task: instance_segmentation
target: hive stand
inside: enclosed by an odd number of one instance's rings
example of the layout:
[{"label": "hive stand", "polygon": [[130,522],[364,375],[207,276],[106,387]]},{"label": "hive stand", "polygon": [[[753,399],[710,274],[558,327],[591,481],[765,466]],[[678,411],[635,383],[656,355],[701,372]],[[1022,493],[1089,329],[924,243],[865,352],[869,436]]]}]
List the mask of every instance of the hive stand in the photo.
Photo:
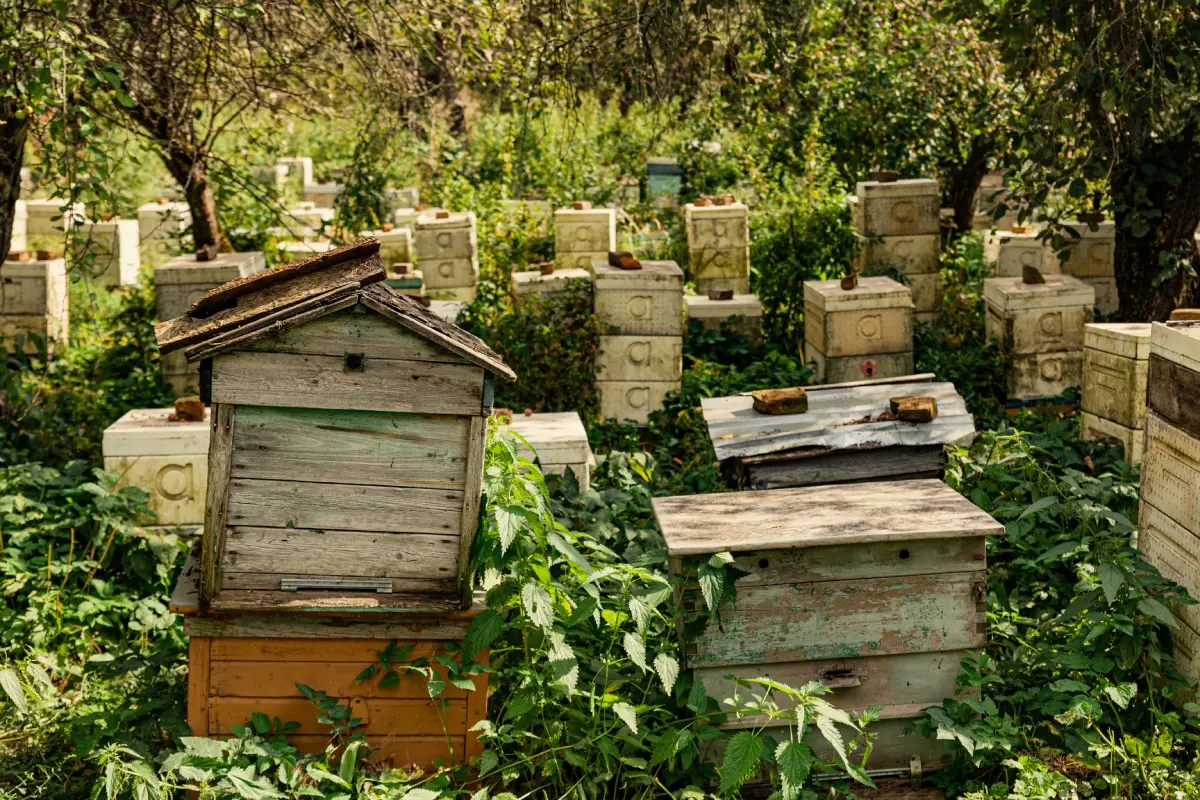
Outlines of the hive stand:
[{"label": "hive stand", "polygon": [[65,260],[61,258],[43,260],[5,261],[3,265],[3,279],[0,283],[0,334],[7,345],[18,335],[25,336],[23,348],[26,352],[35,352],[36,348],[29,335],[36,334],[51,340],[47,345],[52,352],[55,344],[67,345],[69,333],[69,295]]},{"label": "hive stand", "polygon": [[1085,325],[1081,433],[1083,440],[1114,438],[1122,443],[1126,462],[1140,465],[1143,453],[1147,384],[1151,329],[1150,323],[1094,323]]},{"label": "hive stand", "polygon": [[[940,477],[946,463],[945,445],[969,447],[975,436],[973,419],[952,383],[931,383],[931,373],[893,379],[807,387],[808,412],[773,416],[755,411],[750,393],[701,400],[702,411],[724,478],[733,487],[768,489],[824,484]],[[928,396],[936,399],[938,410],[937,418],[928,424],[878,418],[890,410],[890,398],[900,396]]]},{"label": "hive stand", "polygon": [[[955,695],[960,662],[968,651],[986,647],[986,575],[985,536],[1003,533],[1002,525],[939,480],[921,480],[653,499],[653,509],[666,542],[682,626],[702,613],[696,567],[718,553],[731,552],[736,568],[746,574],[736,581],[736,602],[721,609],[719,624],[711,618],[700,634],[684,633],[684,663],[718,703],[734,695],[735,685],[724,676],[766,677],[797,687],[814,680],[836,688],[826,699],[843,710],[859,712],[870,706],[883,706],[870,766],[874,768],[907,767],[914,756],[933,769],[945,753],[945,742],[901,732],[927,708]],[[767,718],[731,716],[722,728],[774,727]],[[787,736],[783,720],[777,733]]]}]

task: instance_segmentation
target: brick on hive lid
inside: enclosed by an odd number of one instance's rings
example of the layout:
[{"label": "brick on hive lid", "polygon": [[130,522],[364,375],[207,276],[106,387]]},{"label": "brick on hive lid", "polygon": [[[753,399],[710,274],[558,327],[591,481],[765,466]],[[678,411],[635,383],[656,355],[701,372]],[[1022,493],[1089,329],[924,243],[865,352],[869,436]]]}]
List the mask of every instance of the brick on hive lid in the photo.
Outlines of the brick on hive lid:
[{"label": "brick on hive lid", "polygon": [[914,422],[931,422],[937,418],[938,410],[936,398],[928,396],[904,396],[890,398],[889,402],[892,413],[902,420]]},{"label": "brick on hive lid", "polygon": [[753,408],[756,412],[772,415],[783,415],[805,413],[808,409],[808,397],[804,387],[790,387],[792,388],[757,390],[751,392],[753,400]]}]

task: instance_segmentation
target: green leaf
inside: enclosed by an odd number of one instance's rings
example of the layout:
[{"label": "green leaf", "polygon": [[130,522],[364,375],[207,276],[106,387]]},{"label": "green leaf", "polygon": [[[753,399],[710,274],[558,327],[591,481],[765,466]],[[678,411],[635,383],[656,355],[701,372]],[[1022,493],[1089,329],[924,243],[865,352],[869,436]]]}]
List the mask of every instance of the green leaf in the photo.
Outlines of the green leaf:
[{"label": "green leaf", "polygon": [[636,711],[633,706],[625,702],[619,702],[613,705],[613,710],[617,715],[630,729],[634,734],[638,733],[637,718]]},{"label": "green leaf", "polygon": [[1103,689],[1104,693],[1117,705],[1122,709],[1126,709],[1137,693],[1137,685],[1134,683],[1123,683],[1116,686],[1108,686]]},{"label": "green leaf", "polygon": [[497,638],[503,629],[503,617],[494,610],[488,609],[479,613],[471,622],[464,635],[463,646],[463,660],[474,660],[477,655]]},{"label": "green leaf", "polygon": [[360,739],[349,743],[344,750],[338,772],[339,776],[348,784],[353,784],[358,758],[358,751],[365,744]]},{"label": "green leaf", "polygon": [[1120,567],[1110,562],[1106,562],[1099,565],[1098,572],[1105,597],[1110,605],[1114,603],[1121,587],[1125,580],[1125,573]]},{"label": "green leaf", "polygon": [[623,645],[626,653],[633,662],[644,671],[649,669],[646,660],[646,654],[645,645],[640,636],[632,632],[627,632],[623,639]]},{"label": "green leaf", "polygon": [[482,777],[494,770],[499,764],[499,758],[495,752],[490,749],[485,749],[480,756],[479,765],[479,775]]},{"label": "green leaf", "polygon": [[662,683],[665,693],[670,694],[679,675],[680,669],[678,662],[673,657],[669,656],[664,653],[659,653],[654,660],[654,667]]},{"label": "green leaf", "polygon": [[1174,616],[1169,609],[1160,602],[1152,598],[1146,598],[1138,602],[1138,609],[1144,613],[1173,628],[1178,626],[1178,623]]},{"label": "green leaf", "polygon": [[533,582],[529,582],[523,586],[521,594],[522,602],[527,615],[534,624],[549,631],[553,623],[553,611],[551,598],[548,591],[543,587]]},{"label": "green leaf", "polygon": [[496,506],[493,511],[501,544],[501,551],[503,555],[513,543],[525,525],[525,510],[518,506]]},{"label": "green leaf", "polygon": [[776,760],[783,786],[783,791],[785,798],[793,798],[797,797],[809,775],[816,759],[808,745],[800,741],[790,740],[780,744],[776,751]]},{"label": "green leaf", "polygon": [[1017,519],[1022,519],[1046,509],[1058,503],[1058,499],[1053,496],[1047,496],[1036,501],[1026,508]]},{"label": "green leaf", "polygon": [[0,669],[0,686],[16,708],[17,716],[24,716],[28,709],[28,701],[21,680],[15,670],[9,667]]},{"label": "green leaf", "polygon": [[399,800],[436,800],[441,797],[441,793],[421,787],[410,789]]},{"label": "green leaf", "polygon": [[718,793],[723,796],[731,795],[756,773],[760,765],[763,752],[763,741],[758,734],[752,731],[741,731],[732,736],[726,743],[725,751],[720,771],[720,780]]},{"label": "green leaf", "polygon": [[697,713],[703,713],[706,709],[708,705],[708,696],[705,688],[702,682],[698,679],[694,679],[689,692],[688,698],[686,703],[687,707]]},{"label": "green leaf", "polygon": [[1060,544],[1044,552],[1036,561],[1040,562],[1054,559],[1077,550],[1082,545],[1077,541],[1073,541]]},{"label": "green leaf", "polygon": [[708,564],[702,564],[698,573],[698,579],[706,605],[710,612],[718,608],[724,589],[725,572],[723,567],[714,568]]},{"label": "green leaf", "polygon": [[830,745],[837,754],[844,765],[849,769],[849,763],[843,738],[834,721],[829,717],[823,714],[816,716],[816,724],[823,737]]}]

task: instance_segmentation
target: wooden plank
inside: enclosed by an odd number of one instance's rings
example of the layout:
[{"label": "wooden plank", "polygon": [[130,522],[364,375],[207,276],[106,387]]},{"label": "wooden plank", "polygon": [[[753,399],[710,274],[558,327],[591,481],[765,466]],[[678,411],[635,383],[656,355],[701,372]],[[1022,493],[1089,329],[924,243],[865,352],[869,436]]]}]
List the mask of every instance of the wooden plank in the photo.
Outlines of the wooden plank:
[{"label": "wooden plank", "polygon": [[438,344],[429,341],[364,306],[355,309],[337,312],[271,337],[250,343],[241,349],[299,354],[343,356],[347,352],[358,352],[369,358],[386,358],[415,361],[430,361],[450,363],[471,363],[470,361]]},{"label": "wooden plank", "polygon": [[1200,534],[1200,492],[1196,491],[1200,483],[1200,441],[1174,426],[1153,411],[1145,419],[1145,451],[1142,469],[1141,494],[1142,500],[1161,512],[1188,531]]},{"label": "wooden plank", "polygon": [[250,590],[224,590],[211,602],[210,609],[214,612],[240,612],[257,613],[268,612],[361,614],[387,612],[408,609],[425,612],[434,611],[451,611],[461,609],[461,601],[457,593],[439,594],[393,592],[389,594],[337,591],[315,591],[293,592]]},{"label": "wooden plank", "polygon": [[[242,697],[255,698],[302,697],[298,684],[325,691],[331,696],[347,698],[362,697],[377,697],[428,700],[427,682],[423,676],[402,676],[398,685],[387,689],[379,688],[379,677],[359,683],[355,683],[356,676],[367,666],[379,660],[369,662],[311,662],[213,661],[211,665],[211,695],[217,697]],[[464,699],[468,692],[448,682],[441,696],[449,700]],[[446,671],[439,665],[434,668],[444,680]],[[387,644],[381,641],[380,650]]]},{"label": "wooden plank", "polygon": [[[252,571],[224,572],[222,578],[222,591],[245,591],[289,593],[293,595],[326,590],[323,581],[333,575],[339,578],[366,578],[370,576],[335,573],[331,568],[325,568],[322,563],[306,565],[309,572],[262,572]],[[389,593],[405,595],[435,595],[450,596],[457,592],[457,584],[453,578],[386,578]],[[296,582],[296,589],[285,591],[282,583],[286,580]],[[353,571],[365,571],[363,567],[353,566]],[[366,591],[361,589],[343,591]]]},{"label": "wooden plank", "polygon": [[240,406],[237,412],[232,473],[233,477],[433,488],[462,488],[466,481],[466,465],[470,424],[468,417],[335,410]]},{"label": "wooden plank", "polygon": [[[376,609],[364,620],[361,615],[351,620],[342,615],[326,614],[297,615],[293,613],[190,617],[184,618],[184,634],[190,636],[207,636],[231,638],[302,638],[309,642],[309,648],[317,658],[326,642],[348,636],[360,636],[374,639],[461,640],[474,615],[475,611],[457,611],[432,615],[427,612],[398,610],[390,612]],[[456,595],[452,603],[459,602]]]},{"label": "wooden plank", "polygon": [[[481,731],[471,730],[477,722],[487,719],[487,704],[490,680],[488,674],[471,677],[477,689],[467,694],[467,709],[465,751],[466,760],[482,755],[484,747],[480,739]],[[475,657],[477,661],[486,665],[490,665],[490,650],[486,648]]]},{"label": "wooden plank", "polygon": [[1148,390],[1147,406],[1153,411],[1192,436],[1200,438],[1200,404],[1195,403],[1195,398],[1200,395],[1200,373],[1166,359],[1152,352],[1149,359]]},{"label": "wooden plank", "polygon": [[[466,701],[452,701],[443,709],[428,699],[354,698],[349,701],[353,716],[360,718],[366,727],[357,729],[369,735],[402,732],[404,736],[466,735]],[[318,722],[318,709],[305,698],[233,698],[213,697],[209,704],[209,735],[231,734],[231,726],[248,724],[254,712],[264,713],[268,718],[300,723],[296,735],[318,735],[329,732],[329,726]]]},{"label": "wooden plank", "polygon": [[459,534],[464,493],[459,490],[354,485],[234,478],[229,483],[227,526],[295,528],[366,531],[385,533],[408,533]]},{"label": "wooden plank", "polygon": [[741,664],[757,664],[982,648],[986,644],[984,612],[977,606],[976,596],[987,588],[984,572],[896,578],[740,587],[735,607],[722,612],[720,624],[710,623],[706,631],[686,647],[688,664],[693,668]]},{"label": "wooden plank", "polygon": [[183,614],[194,614],[200,612],[199,589],[199,577],[200,573],[199,552],[200,542],[194,542],[186,557],[184,563],[171,594],[168,607],[172,613]]},{"label": "wooden plank", "polygon": [[473,588],[472,546],[479,522],[487,428],[487,420],[483,416],[471,417],[471,425],[468,442],[467,484],[464,490],[459,528],[458,584],[462,608],[469,608],[472,602]]},{"label": "wooden plank", "polygon": [[[299,529],[232,526],[227,531],[222,566],[222,586],[227,589],[278,588],[280,577],[334,576],[396,579],[414,592],[420,585],[433,592],[454,592],[456,587],[456,571],[460,537],[453,535],[404,534],[333,530],[316,531]],[[253,580],[256,575],[271,585],[265,586]]]},{"label": "wooden plank", "polygon": [[208,724],[209,712],[211,656],[211,641],[210,637],[194,636],[189,640],[188,672],[187,720],[193,736],[204,737],[209,735]]},{"label": "wooden plank", "polygon": [[916,480],[812,487],[678,497],[654,498],[652,504],[670,555],[676,556],[833,545],[999,535],[1004,527],[951,488],[937,480]]},{"label": "wooden plank", "polygon": [[[1140,507],[1141,530],[1138,537],[1138,546],[1145,561],[1156,567],[1162,575],[1186,588],[1192,597],[1200,597],[1200,537],[1183,528],[1147,502],[1143,502]],[[1175,604],[1174,613],[1192,628],[1200,629],[1200,605],[1181,605]]]},{"label": "wooden plank", "polygon": [[207,606],[219,590],[220,574],[220,561],[226,524],[228,493],[230,478],[235,411],[235,406],[228,403],[212,404],[210,411],[212,426],[209,448],[204,534],[202,540],[199,601],[202,608]]},{"label": "wooden plank", "polygon": [[741,471],[744,475],[743,482],[751,489],[760,490],[825,484],[888,480],[906,480],[915,477],[939,477],[948,459],[943,445],[922,446],[896,446],[833,451],[810,457],[788,457],[782,454],[741,459]]},{"label": "wooden plank", "polygon": [[936,376],[931,372],[920,372],[915,375],[899,375],[893,378],[874,378],[864,381],[850,381],[846,383],[828,383],[817,386],[805,386],[805,391],[814,392],[828,391],[832,389],[846,389],[861,386],[886,386],[897,383],[931,383]]},{"label": "wooden plank", "polygon": [[[379,652],[385,649],[392,639],[367,637],[359,635],[321,642],[317,647],[310,639],[300,637],[251,639],[236,637],[222,637],[213,639],[211,647],[213,661],[311,662],[363,662],[364,665],[377,662]],[[443,641],[404,642],[413,646],[410,656],[405,663],[421,658],[431,658],[445,646]]]},{"label": "wooden plank", "polygon": [[[466,763],[463,754],[465,745],[463,737],[450,737],[449,744],[453,751],[452,759],[446,736],[411,736],[371,734],[368,739],[374,749],[372,759],[386,766],[411,770],[414,766],[429,772],[435,768],[435,762],[450,764]],[[297,749],[306,753],[320,753],[330,742],[330,736],[295,735],[287,738]]]},{"label": "wooden plank", "polygon": [[245,403],[250,405],[439,414],[478,414],[482,404],[483,370],[477,366],[385,359],[363,359],[361,371],[348,372],[343,357],[236,351],[215,356],[212,363],[212,400],[219,403]]},{"label": "wooden plank", "polygon": [[268,315],[243,326],[213,337],[186,349],[185,355],[188,362],[193,363],[209,358],[223,351],[251,345],[260,339],[282,333],[341,310],[355,306],[358,302],[357,291],[362,285],[353,281],[326,293]]},{"label": "wooden plank", "polygon": [[986,568],[986,547],[984,538],[966,538],[842,545],[742,553],[734,560],[737,568],[748,573],[737,580],[738,591],[743,587],[812,582],[982,571]]}]

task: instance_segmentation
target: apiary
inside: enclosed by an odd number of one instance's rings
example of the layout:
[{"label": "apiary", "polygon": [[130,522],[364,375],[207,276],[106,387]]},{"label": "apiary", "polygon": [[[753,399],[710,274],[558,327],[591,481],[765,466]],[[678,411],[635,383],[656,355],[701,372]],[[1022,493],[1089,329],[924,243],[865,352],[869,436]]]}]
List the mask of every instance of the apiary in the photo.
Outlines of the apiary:
[{"label": "apiary", "polygon": [[522,436],[533,449],[533,453],[523,443],[519,447],[519,454],[530,459],[536,458],[544,475],[563,475],[568,469],[573,473],[581,491],[587,491],[590,485],[590,471],[595,462],[581,418],[577,412],[538,412],[528,415],[514,414],[508,424],[511,429]]},{"label": "apiary", "polygon": [[1085,325],[1082,404],[1082,433],[1084,439],[1111,437],[1120,440],[1125,448],[1125,460],[1132,464],[1141,463],[1151,331],[1151,323],[1093,323]]},{"label": "apiary", "polygon": [[548,273],[538,270],[513,272],[511,276],[511,291],[515,302],[520,302],[524,299],[533,297],[544,298],[555,293],[561,292],[573,285],[579,285],[578,282],[591,283],[592,277],[591,272],[584,267],[562,269],[556,268]]},{"label": "apiary", "polygon": [[297,197],[302,195],[305,186],[314,183],[313,164],[312,158],[301,156],[282,157],[277,160],[276,164],[286,168],[286,185],[289,193]]},{"label": "apiary", "polygon": [[748,208],[741,202],[725,202],[725,198],[719,198],[716,202],[707,200],[705,205],[690,203],[683,206],[683,218],[689,256],[689,277],[695,284],[698,292],[707,293],[709,289],[733,289],[735,293],[748,294],[750,270],[750,239],[748,229]]},{"label": "apiary", "polygon": [[69,308],[68,285],[65,260],[60,258],[20,261],[5,261],[0,276],[0,334],[5,342],[0,347],[7,347],[17,335],[25,336],[23,348],[26,352],[33,352],[37,349],[29,336],[34,334],[64,346],[68,342],[69,328]]},{"label": "apiary", "polygon": [[469,555],[479,516],[484,439],[493,396],[493,376],[516,377],[484,343],[437,317],[416,300],[395,294],[382,283],[386,275],[375,240],[367,239],[322,255],[227,283],[208,292],[183,315],[155,326],[161,352],[183,351],[189,363],[201,365],[201,398],[211,403],[212,427],[200,589],[201,606],[217,611],[343,607],[451,610],[470,604]]},{"label": "apiary", "polygon": [[763,311],[761,302],[757,296],[752,294],[734,294],[726,299],[718,293],[711,295],[684,296],[686,316],[689,322],[697,320],[705,331],[720,331],[724,323],[728,329],[744,338],[751,352],[756,352],[761,348]]},{"label": "apiary", "polygon": [[479,273],[477,250],[476,219],[474,213],[425,212],[415,221],[414,244],[417,261],[423,274],[427,292],[435,299],[455,300],[468,302],[473,301]]},{"label": "apiary", "polygon": [[1044,283],[1026,283],[1020,278],[994,278],[985,280],[986,337],[997,342],[1006,361],[1006,382],[1009,402],[1020,402],[1060,397],[1068,388],[1082,386],[1084,325],[1093,320],[1094,289],[1070,275],[1044,276]]},{"label": "apiary", "polygon": [[105,471],[120,476],[119,486],[136,486],[151,495],[148,506],[154,517],[146,524],[174,527],[196,528],[203,525],[207,484],[210,421],[173,421],[174,409],[135,409],[128,412],[104,431],[102,445]]},{"label": "apiary", "polygon": [[136,220],[117,219],[106,222],[85,222],[78,225],[79,237],[72,253],[74,264],[86,276],[109,288],[136,284],[141,263],[139,227]]},{"label": "apiary", "polygon": [[30,237],[61,237],[63,232],[83,222],[86,218],[83,203],[68,204],[66,200],[55,198],[25,200],[27,215],[26,233]]},{"label": "apiary", "polygon": [[138,208],[138,228],[142,246],[148,257],[153,261],[178,255],[182,249],[184,236],[192,222],[191,211],[186,203],[168,201],[164,198],[156,202],[146,204]]},{"label": "apiary", "polygon": [[303,199],[319,207],[331,208],[335,206],[337,198],[343,190],[342,184],[334,182],[319,182],[305,184],[303,188]]},{"label": "apiary", "polygon": [[384,190],[383,199],[385,218],[390,219],[396,210],[415,208],[419,205],[419,190],[415,187],[405,187],[403,188],[388,188]]},{"label": "apiary", "polygon": [[852,221],[859,247],[857,270],[864,272],[876,272],[888,267],[899,268],[911,290],[913,310],[916,319],[931,323],[936,317],[941,304],[939,189],[936,181],[924,179],[859,182],[851,202]]},{"label": "apiary", "polygon": [[1097,313],[1108,316],[1116,312],[1119,306],[1115,277],[1115,259],[1116,227],[1115,222],[1097,222],[1097,229],[1093,231],[1089,224],[1081,222],[1067,223],[1061,236],[1065,243],[1065,261],[1056,253],[1051,253],[1047,259],[1059,263],[1061,272],[1078,278],[1095,289],[1095,308]]},{"label": "apiary", "polygon": [[[156,267],[154,273],[156,292],[156,315],[160,322],[186,314],[193,304],[214,288],[230,281],[261,272],[266,269],[265,255],[257,250],[239,253],[219,253],[214,260],[199,262],[193,254],[182,255]],[[188,364],[181,352],[163,354],[164,376],[178,395],[199,388],[199,371],[197,366]]]},{"label": "apiary", "polygon": [[323,235],[327,226],[333,222],[335,214],[332,207],[318,207],[313,202],[302,201],[293,208],[287,211],[282,221],[285,234],[291,237],[303,240],[313,239]]},{"label": "apiary", "polygon": [[674,261],[644,261],[639,268],[627,270],[600,260],[593,262],[594,308],[608,331],[600,336],[600,351],[597,357],[599,395],[603,419],[632,420],[638,424],[646,424],[652,411],[660,408],[667,392],[679,389],[682,369],[683,272]]},{"label": "apiary", "polygon": [[[837,689],[827,700],[843,710],[859,712],[870,706],[883,706],[872,768],[907,767],[914,756],[934,769],[945,753],[945,743],[918,735],[900,736],[905,724],[924,716],[924,709],[955,695],[960,660],[986,646],[986,536],[1003,534],[1003,526],[951,488],[934,479],[852,485],[824,486],[653,499],[653,509],[666,543],[684,638],[683,664],[718,702],[733,696],[736,687],[725,675],[768,676],[798,687],[812,679]],[[736,581],[736,601],[696,632],[704,606],[697,580],[699,566],[720,552],[730,552],[743,575]],[[725,727],[772,724],[767,719],[730,718]],[[787,735],[786,721],[780,721],[778,734]]]},{"label": "apiary", "polygon": [[814,380],[835,383],[872,378],[883,378],[907,375],[913,372],[912,326],[913,316],[912,292],[909,288],[887,277],[861,277],[854,288],[844,290],[839,280],[804,282],[805,328],[805,357],[816,364]]},{"label": "apiary", "polygon": [[610,208],[592,208],[589,203],[576,203],[573,207],[556,210],[554,214],[555,240],[555,262],[557,267],[565,269],[578,268],[587,269],[594,260],[606,258],[608,253],[616,249],[616,234],[615,211]]},{"label": "apiary", "polygon": [[647,200],[665,208],[678,208],[683,181],[683,170],[675,157],[648,157],[646,163],[646,172]]},{"label": "apiary", "polygon": [[17,199],[13,211],[12,234],[5,253],[12,251],[23,251],[27,249],[27,236],[28,214],[25,200]]},{"label": "apiary", "polygon": [[380,243],[380,254],[386,269],[391,270],[398,264],[410,264],[414,261],[413,252],[413,235],[411,230],[401,227],[396,227],[390,223],[383,230],[362,232],[359,236],[364,238],[369,237],[376,238]]},{"label": "apiary", "polygon": [[1060,273],[1058,262],[1046,246],[1044,238],[1031,230],[1024,229],[992,232],[985,240],[984,257],[985,264],[992,265],[992,274],[996,277],[1021,277],[1025,267],[1031,267],[1046,275]]},{"label": "apiary", "polygon": [[[865,481],[940,478],[947,462],[946,445],[968,447],[975,438],[975,426],[963,400],[952,383],[932,382],[930,374],[898,378],[807,387],[807,412],[771,415],[755,409],[751,393],[701,400],[701,409],[724,478],[731,487],[755,490]],[[898,419],[890,410],[892,397],[930,397],[936,402],[937,416],[927,423]]]}]

